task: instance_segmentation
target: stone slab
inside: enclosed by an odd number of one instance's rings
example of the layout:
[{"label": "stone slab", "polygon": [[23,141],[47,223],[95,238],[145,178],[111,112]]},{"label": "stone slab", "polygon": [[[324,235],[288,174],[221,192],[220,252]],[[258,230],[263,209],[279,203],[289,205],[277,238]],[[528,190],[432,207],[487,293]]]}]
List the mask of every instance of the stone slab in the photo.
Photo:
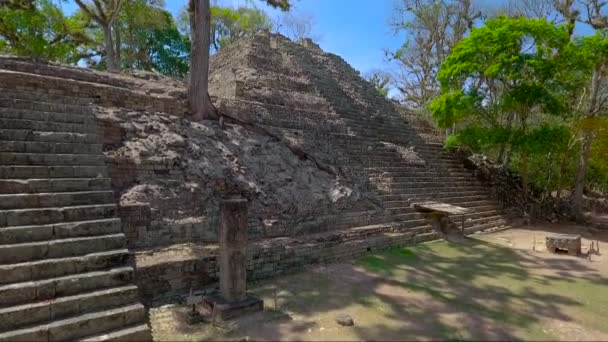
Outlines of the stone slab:
[{"label": "stone slab", "polygon": [[444,203],[442,203],[431,201],[415,203],[413,205],[416,210],[424,213],[437,212],[447,214],[457,215],[461,215],[469,213],[470,211],[469,209]]},{"label": "stone slab", "polygon": [[571,255],[577,255],[581,254],[581,235],[557,234],[550,234],[545,237],[546,246],[548,251],[555,253],[559,250],[567,251]]},{"label": "stone slab", "polygon": [[202,306],[206,312],[211,318],[213,320],[223,321],[261,311],[264,309],[264,304],[262,300],[248,293],[245,298],[246,299],[236,302],[227,302],[218,292],[207,296],[203,299]]}]

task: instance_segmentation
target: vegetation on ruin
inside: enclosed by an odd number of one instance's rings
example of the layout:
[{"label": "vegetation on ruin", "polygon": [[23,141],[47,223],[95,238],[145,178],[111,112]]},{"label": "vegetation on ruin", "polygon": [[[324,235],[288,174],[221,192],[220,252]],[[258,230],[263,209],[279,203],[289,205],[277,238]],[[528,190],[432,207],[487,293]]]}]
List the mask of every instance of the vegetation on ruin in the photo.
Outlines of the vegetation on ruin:
[{"label": "vegetation on ruin", "polygon": [[[607,126],[606,87],[607,3],[594,0],[567,0],[511,1],[494,11],[478,7],[468,1],[400,0],[393,22],[395,30],[408,33],[404,46],[396,51],[387,51],[387,55],[398,62],[392,81],[401,102],[422,116],[430,119],[447,133],[446,145],[488,155],[504,167],[518,171],[522,176],[524,192],[532,187],[547,196],[555,192],[559,196],[571,190],[574,216],[581,216],[583,192],[593,190],[608,191],[606,130]],[[575,33],[578,26],[585,35]]]}]

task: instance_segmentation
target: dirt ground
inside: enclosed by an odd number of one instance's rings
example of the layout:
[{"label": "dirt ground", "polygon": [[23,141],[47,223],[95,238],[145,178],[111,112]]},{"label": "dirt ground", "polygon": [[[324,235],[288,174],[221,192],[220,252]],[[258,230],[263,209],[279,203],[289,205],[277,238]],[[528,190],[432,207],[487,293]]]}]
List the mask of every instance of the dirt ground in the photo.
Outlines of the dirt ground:
[{"label": "dirt ground", "polygon": [[[593,231],[584,227],[561,225],[547,225],[515,229],[487,235],[477,235],[460,243],[438,241],[366,256],[352,262],[307,268],[300,273],[250,285],[250,290],[265,300],[265,312],[221,324],[202,323],[192,326],[186,324],[184,318],[187,309],[182,305],[168,305],[150,309],[151,322],[155,340],[426,340],[608,340],[608,232]],[[587,249],[592,239],[600,242],[600,254],[592,254],[591,259],[548,253],[544,247],[544,237],[550,232],[579,234],[583,236],[583,252]],[[339,326],[334,319],[341,314],[349,314],[356,323],[351,327]]]}]

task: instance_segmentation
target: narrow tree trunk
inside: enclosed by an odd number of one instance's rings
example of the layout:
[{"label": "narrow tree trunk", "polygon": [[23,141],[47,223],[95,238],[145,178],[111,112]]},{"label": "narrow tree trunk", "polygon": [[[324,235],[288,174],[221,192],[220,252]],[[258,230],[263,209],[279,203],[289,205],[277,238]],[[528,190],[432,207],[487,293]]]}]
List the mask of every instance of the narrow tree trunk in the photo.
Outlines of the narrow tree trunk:
[{"label": "narrow tree trunk", "polygon": [[118,71],[118,68],[116,64],[114,49],[114,45],[112,37],[112,29],[111,25],[107,25],[109,26],[104,27],[104,35],[106,55],[106,59],[107,69],[112,72]]},{"label": "narrow tree trunk", "polygon": [[192,40],[191,57],[189,99],[194,122],[207,119],[217,119],[218,117],[213,108],[208,96],[208,87],[210,48],[210,4],[209,0],[190,0],[190,15]]},{"label": "narrow tree trunk", "polygon": [[[583,217],[583,207],[582,203],[588,162],[590,154],[591,147],[593,140],[593,134],[584,127],[583,130],[583,140],[581,146],[575,184],[573,200],[573,214],[577,220],[582,221]],[[587,117],[594,117],[598,100],[601,75],[601,64],[599,64],[594,71],[592,78],[590,103]]]},{"label": "narrow tree trunk", "polygon": [[528,173],[528,158],[527,153],[524,152],[522,155],[521,166],[522,187],[525,196],[526,195],[527,196],[529,188]]},{"label": "narrow tree trunk", "polygon": [[[508,141],[504,142],[500,145],[500,149],[497,161],[504,167],[506,167],[510,161],[510,158],[508,148]],[[510,131],[513,123],[513,120],[515,120],[515,113],[510,113],[507,119],[506,125],[506,129]],[[509,139],[507,140],[510,140],[510,136]]]},{"label": "narrow tree trunk", "polygon": [[121,55],[121,39],[120,32],[118,28],[118,24],[114,24],[114,29],[113,29],[115,37],[115,47],[116,45],[115,52],[115,57],[118,68],[120,69],[122,60]]},{"label": "narrow tree trunk", "polygon": [[584,192],[585,180],[590,152],[593,138],[589,132],[583,132],[584,135],[578,162],[573,201],[573,205],[574,215],[577,221],[581,221],[583,218],[583,196]]}]

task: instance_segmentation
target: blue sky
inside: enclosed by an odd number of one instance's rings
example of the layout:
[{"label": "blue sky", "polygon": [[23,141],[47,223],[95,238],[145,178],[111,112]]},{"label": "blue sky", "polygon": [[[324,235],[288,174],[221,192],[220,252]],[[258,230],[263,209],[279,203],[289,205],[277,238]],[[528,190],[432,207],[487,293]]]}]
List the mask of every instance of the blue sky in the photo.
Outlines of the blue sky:
[{"label": "blue sky", "polygon": [[[359,71],[364,72],[384,66],[384,48],[396,49],[403,43],[403,39],[393,35],[387,23],[394,5],[393,0],[295,0],[294,13],[304,13],[313,15],[315,24],[314,31],[320,38],[318,43],[324,51],[331,52],[339,55]],[[266,6],[262,0],[217,0],[220,5],[237,6],[252,3],[268,12],[271,17],[276,17],[281,12]],[[165,0],[167,9],[176,15],[188,0]],[[63,4],[65,12],[71,12],[76,8],[72,0]]]},{"label": "blue sky", "polygon": [[[312,14],[315,24],[313,33],[319,36],[319,44],[324,51],[334,53],[341,56],[356,69],[364,73],[373,69],[385,67],[384,48],[395,49],[403,44],[404,36],[394,36],[388,24],[394,5],[394,0],[296,0],[294,9],[295,13],[305,13]],[[267,10],[273,16],[278,15],[278,11],[274,10],[262,5],[262,1],[257,0],[256,5]],[[220,1],[220,2],[234,5],[245,4],[245,0]],[[173,0],[177,4],[179,1]]]},{"label": "blue sky", "polygon": [[[364,73],[374,69],[388,68],[384,55],[384,48],[394,50],[403,44],[405,38],[403,34],[395,35],[389,27],[389,20],[395,4],[395,0],[295,0],[293,9],[294,13],[300,13],[311,14],[314,18],[315,25],[313,33],[319,36],[319,44],[324,51],[331,52],[341,56],[356,69]],[[270,8],[261,0],[211,0],[222,5],[236,7],[242,5],[254,5],[267,11],[272,18],[279,15],[280,11]],[[176,15],[188,0],[165,0],[167,9]],[[486,8],[498,5],[505,0],[478,0],[478,6]],[[76,8],[72,0],[63,5],[65,10],[71,12]]]}]

